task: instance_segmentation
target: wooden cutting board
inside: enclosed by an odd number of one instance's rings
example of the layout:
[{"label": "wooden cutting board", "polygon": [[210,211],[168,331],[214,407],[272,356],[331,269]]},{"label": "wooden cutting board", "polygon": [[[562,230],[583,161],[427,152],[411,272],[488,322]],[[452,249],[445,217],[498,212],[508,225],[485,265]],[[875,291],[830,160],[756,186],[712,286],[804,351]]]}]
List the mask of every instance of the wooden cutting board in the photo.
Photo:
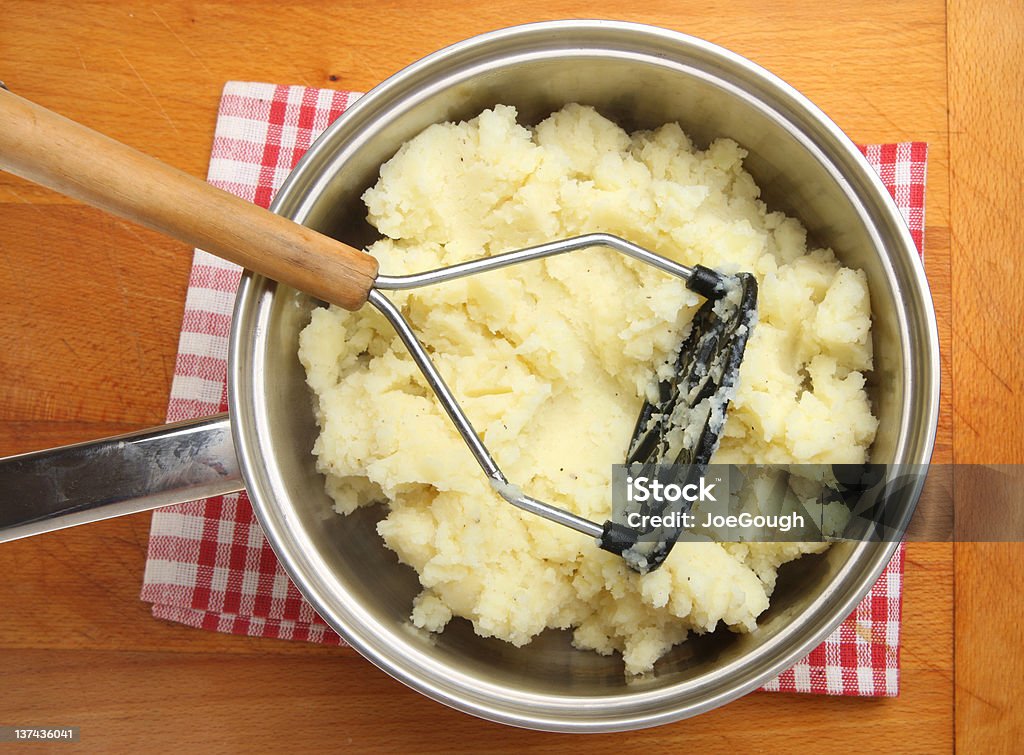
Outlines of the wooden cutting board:
[{"label": "wooden cutting board", "polygon": [[[1018,2],[847,0],[747,0],[722,4],[654,0],[635,12],[616,2],[505,0],[462,7],[402,0],[339,3],[65,2],[7,0],[0,26],[0,78],[24,96],[200,176],[205,175],[221,86],[233,78],[365,90],[406,64],[444,45],[486,30],[528,21],[576,17],[622,18],[665,26],[712,40],[762,64],[804,92],[859,143],[922,139],[930,144],[925,264],[936,304],[943,358],[942,411],[935,461],[1022,462],[1021,296],[1022,50],[1024,7]],[[772,750],[902,751],[1009,750],[1024,737],[1017,707],[1023,673],[1021,545],[909,545],[905,587],[901,695],[884,701],[756,693],[696,719],[628,735],[592,736],[583,742],[486,723],[444,708],[392,681],[350,650],[215,634],[156,621],[139,598],[150,516],[139,515],[0,546],[0,724],[79,725],[87,750],[185,748],[206,750],[291,748],[423,751],[558,751],[578,745],[593,751]],[[191,254],[180,245],[0,173],[0,455],[120,433],[162,422],[169,391]]]}]

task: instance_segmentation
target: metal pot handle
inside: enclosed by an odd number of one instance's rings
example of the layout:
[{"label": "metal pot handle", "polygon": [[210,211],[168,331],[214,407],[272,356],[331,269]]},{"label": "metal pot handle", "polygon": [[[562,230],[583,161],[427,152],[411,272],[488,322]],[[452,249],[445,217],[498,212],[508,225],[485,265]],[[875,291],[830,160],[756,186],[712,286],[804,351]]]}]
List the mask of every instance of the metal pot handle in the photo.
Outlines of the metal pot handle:
[{"label": "metal pot handle", "polygon": [[244,486],[235,454],[228,416],[223,414],[206,418],[169,424],[124,435],[0,459],[0,543],[67,527],[242,490]]}]

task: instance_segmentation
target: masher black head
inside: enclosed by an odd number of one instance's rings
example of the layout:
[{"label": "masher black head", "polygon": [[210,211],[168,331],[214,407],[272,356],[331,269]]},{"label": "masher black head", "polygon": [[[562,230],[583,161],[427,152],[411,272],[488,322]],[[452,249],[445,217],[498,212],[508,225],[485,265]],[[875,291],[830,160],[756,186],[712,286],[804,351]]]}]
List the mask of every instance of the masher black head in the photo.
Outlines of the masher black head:
[{"label": "masher black head", "polygon": [[[688,282],[687,286],[708,297],[693,318],[690,329],[680,346],[671,376],[659,382],[657,402],[646,401],[641,409],[629,448],[626,465],[637,476],[657,477],[657,469],[670,465],[677,467],[676,477],[681,485],[692,484],[702,476],[719,444],[728,406],[735,393],[740,366],[748,339],[757,319],[757,282],[748,272],[726,277],[708,270],[721,280],[712,288],[697,289]],[[630,566],[643,573],[656,568],[664,562],[681,532],[681,526],[664,524],[667,505],[681,512],[687,508],[684,503],[667,504],[651,499],[640,502],[626,502],[621,514],[623,522],[607,521],[601,541],[601,548],[621,554]],[[659,525],[636,528],[624,525],[625,517],[635,513],[639,522],[656,521]]]}]

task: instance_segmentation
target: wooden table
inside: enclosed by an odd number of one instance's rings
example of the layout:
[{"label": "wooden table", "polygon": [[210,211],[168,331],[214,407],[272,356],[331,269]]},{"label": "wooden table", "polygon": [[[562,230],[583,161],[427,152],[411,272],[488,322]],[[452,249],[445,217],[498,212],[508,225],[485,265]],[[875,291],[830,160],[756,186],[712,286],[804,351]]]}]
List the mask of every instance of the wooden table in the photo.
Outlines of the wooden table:
[{"label": "wooden table", "polygon": [[[622,2],[503,0],[460,8],[398,0],[341,3],[117,2],[5,2],[0,25],[0,76],[20,94],[197,175],[205,175],[220,90],[226,80],[242,79],[366,90],[400,67],[450,42],[512,23],[563,17],[625,17],[704,36],[760,63],[802,90],[858,142],[925,140],[931,145],[927,197],[926,266],[937,308],[943,357],[942,412],[935,461],[1024,462],[1021,427],[1021,222],[1023,6],[1018,2],[850,0],[746,0],[721,5],[650,0],[641,12],[624,13]],[[139,597],[150,516],[139,515],[0,546],[0,724],[80,725],[87,749],[157,748],[268,749],[283,747],[451,751],[488,749],[553,751],[581,745],[563,736],[513,730],[450,711],[393,681],[349,650],[214,634],[154,620]],[[162,422],[171,380],[190,256],[180,245],[3,174],[0,183],[0,455],[124,432]],[[693,720],[625,736],[594,736],[581,744],[592,750],[827,749],[913,751],[1012,749],[1024,735],[1017,705],[1023,674],[1021,545],[911,544],[907,556],[901,695],[888,701],[754,694]]]}]

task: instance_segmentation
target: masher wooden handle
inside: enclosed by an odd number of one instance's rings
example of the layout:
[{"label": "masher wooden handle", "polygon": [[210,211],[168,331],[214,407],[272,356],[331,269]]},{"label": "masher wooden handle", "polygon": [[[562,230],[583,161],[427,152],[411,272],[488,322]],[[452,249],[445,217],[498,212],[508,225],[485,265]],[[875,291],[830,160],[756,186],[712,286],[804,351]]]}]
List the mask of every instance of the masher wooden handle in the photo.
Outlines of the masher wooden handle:
[{"label": "masher wooden handle", "polygon": [[377,260],[363,252],[258,207],[120,143],[0,88],[0,168],[96,207],[158,231],[332,303],[354,311],[365,302],[377,273]]}]

